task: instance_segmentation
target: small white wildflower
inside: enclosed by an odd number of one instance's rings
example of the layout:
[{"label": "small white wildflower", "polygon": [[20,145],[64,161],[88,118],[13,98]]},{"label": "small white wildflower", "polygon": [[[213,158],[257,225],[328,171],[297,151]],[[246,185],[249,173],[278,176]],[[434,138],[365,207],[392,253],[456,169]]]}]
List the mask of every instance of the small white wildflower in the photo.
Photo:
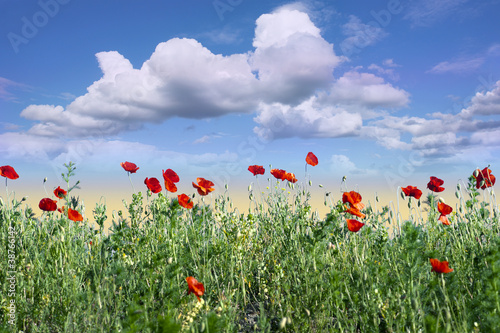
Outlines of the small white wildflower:
[{"label": "small white wildflower", "polygon": [[280,323],[280,329],[283,330],[284,330],[287,323],[287,317],[283,317]]}]

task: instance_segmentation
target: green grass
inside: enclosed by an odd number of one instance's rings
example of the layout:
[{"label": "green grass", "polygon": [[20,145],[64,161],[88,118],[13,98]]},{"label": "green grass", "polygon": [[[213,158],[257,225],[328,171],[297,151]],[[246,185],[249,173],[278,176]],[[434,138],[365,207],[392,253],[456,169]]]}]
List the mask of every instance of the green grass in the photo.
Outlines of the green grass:
[{"label": "green grass", "polygon": [[[286,191],[272,179],[264,194],[251,191],[251,210],[244,214],[232,209],[231,199],[225,195],[204,197],[191,211],[179,206],[176,196],[134,194],[126,210],[112,213],[113,226],[106,233],[102,225],[109,213],[104,205],[97,205],[93,210],[94,219],[102,226],[96,228],[86,223],[75,223],[58,212],[46,213],[35,219],[31,209],[14,200],[2,201],[0,218],[1,242],[0,261],[1,301],[0,330],[9,332],[197,332],[272,332],[281,330],[289,332],[496,332],[500,326],[500,247],[498,208],[488,188],[483,201],[471,178],[464,198],[459,190],[460,204],[448,227],[438,222],[434,196],[429,195],[421,207],[413,201],[413,214],[390,234],[386,225],[397,225],[398,213],[387,206],[377,210],[370,206],[364,209],[366,225],[356,234],[347,230],[343,202],[330,202],[331,213],[321,219],[309,204],[308,185],[292,186]],[[8,248],[15,241],[15,296],[9,297]],[[187,276],[193,276],[206,287],[202,303],[193,295],[187,295]],[[453,272],[446,274],[432,273],[429,258],[448,260]],[[10,299],[15,299],[15,325],[8,322]],[[66,205],[82,211],[79,201],[71,195]],[[9,239],[9,227],[17,233]]]}]

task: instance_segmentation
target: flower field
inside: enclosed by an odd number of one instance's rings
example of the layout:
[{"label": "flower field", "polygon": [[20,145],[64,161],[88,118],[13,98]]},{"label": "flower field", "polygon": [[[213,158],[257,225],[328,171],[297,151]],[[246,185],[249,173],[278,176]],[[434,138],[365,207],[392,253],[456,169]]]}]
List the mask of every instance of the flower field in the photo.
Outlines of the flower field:
[{"label": "flower field", "polygon": [[[363,203],[363,193],[347,189],[337,197],[326,191],[325,203],[331,210],[323,219],[310,204],[310,176],[319,160],[312,152],[305,159],[306,171],[303,179],[283,169],[267,169],[258,165],[248,166],[250,211],[242,213],[233,207],[231,198],[214,190],[214,183],[201,177],[192,182],[193,192],[178,194],[176,185],[182,178],[172,169],[162,170],[163,182],[153,177],[147,177],[136,191],[133,180],[138,180],[140,167],[130,162],[122,162],[121,167],[131,182],[131,196],[122,211],[109,212],[101,203],[85,212],[78,198],[78,181],[74,182],[76,167],[70,163],[59,187],[49,191],[36,208],[29,207],[14,199],[8,184],[23,180],[10,165],[0,167],[6,186],[0,209],[1,249],[0,253],[1,309],[0,331],[11,332],[403,332],[495,332],[500,330],[500,242],[499,211],[494,191],[495,177],[489,167],[472,171],[465,182],[448,185],[434,175],[418,184],[400,184],[398,199],[410,208],[408,220],[401,220],[398,208],[387,205],[376,208]],[[443,191],[454,191],[459,203],[452,208],[438,196]],[[108,218],[113,221],[109,231],[103,227]],[[89,211],[97,225],[88,223]]]}]

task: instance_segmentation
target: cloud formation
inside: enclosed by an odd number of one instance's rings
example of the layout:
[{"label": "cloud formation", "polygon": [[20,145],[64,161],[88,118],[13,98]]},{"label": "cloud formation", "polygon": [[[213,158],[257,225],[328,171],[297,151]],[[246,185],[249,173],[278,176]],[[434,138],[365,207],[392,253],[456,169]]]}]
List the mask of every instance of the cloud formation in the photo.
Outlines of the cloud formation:
[{"label": "cloud formation", "polygon": [[[473,96],[468,106],[456,114],[432,113],[428,118],[407,116],[399,117],[388,115],[370,122],[365,129],[370,128],[369,133],[364,135],[376,140],[384,147],[391,149],[402,149],[419,151],[423,156],[443,158],[461,154],[465,149],[491,147],[500,149],[500,121],[491,116],[500,116],[500,80],[495,85],[491,90],[478,92]],[[407,142],[400,139],[405,134],[411,134],[411,139]]]},{"label": "cloud formation", "polygon": [[281,8],[272,13],[260,16],[256,23],[253,51],[243,54],[222,55],[213,53],[196,40],[175,38],[159,44],[151,56],[139,69],[135,69],[127,58],[116,51],[101,52],[96,55],[103,76],[87,88],[87,94],[78,97],[66,107],[55,105],[30,105],[21,114],[24,118],[39,122],[28,131],[35,135],[72,137],[105,136],[139,128],[145,123],[159,123],[173,117],[200,119],[239,113],[253,113],[260,103],[275,103],[298,104],[307,99],[317,90],[327,87],[331,81],[334,68],[341,62],[341,58],[335,55],[332,45],[322,38],[319,30],[304,12]]}]

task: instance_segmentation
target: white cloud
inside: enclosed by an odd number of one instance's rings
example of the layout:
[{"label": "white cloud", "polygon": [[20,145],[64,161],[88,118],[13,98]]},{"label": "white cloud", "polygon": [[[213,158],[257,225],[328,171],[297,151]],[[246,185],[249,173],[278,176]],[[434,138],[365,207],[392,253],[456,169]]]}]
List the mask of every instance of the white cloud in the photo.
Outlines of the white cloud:
[{"label": "white cloud", "polygon": [[440,74],[449,72],[454,73],[462,74],[471,72],[476,70],[484,63],[485,59],[482,57],[477,57],[471,58],[460,59],[452,61],[445,61],[441,62],[428,71],[426,72]]},{"label": "white cloud", "polygon": [[[402,116],[404,117],[388,116],[372,121],[362,129],[363,136],[375,140],[381,145],[387,148],[408,149],[418,151],[424,156],[430,156],[440,158],[446,158],[452,156],[461,156],[466,151],[473,149],[485,152],[489,149],[500,149],[500,120],[491,119],[491,116],[500,114],[500,80],[491,91],[479,92],[471,99],[470,105],[459,113],[455,114],[434,113],[429,115],[430,118]],[[406,134],[411,134],[411,139],[407,142],[400,139]]]},{"label": "white cloud", "polygon": [[378,25],[372,24],[365,24],[357,17],[352,14],[349,18],[349,22],[342,26],[343,34],[348,37],[340,43],[340,48],[343,54],[348,57],[366,47],[374,44],[381,40],[387,36],[387,32]]},{"label": "white cloud", "polygon": [[462,110],[461,115],[468,117],[472,115],[500,115],[500,81],[497,81],[494,88],[490,91],[484,92],[477,92],[471,100],[471,105],[465,109]]},{"label": "white cloud", "polygon": [[6,78],[0,77],[0,100],[15,101],[16,99],[15,95],[10,91],[8,91],[12,88],[17,89],[21,89],[25,90],[30,89],[30,87],[24,84],[13,81]]},{"label": "white cloud", "polygon": [[146,122],[158,123],[173,117],[193,118],[197,119],[215,117],[233,113],[253,113],[260,102],[298,104],[309,98],[316,90],[326,88],[333,78],[333,70],[341,60],[333,51],[333,46],[321,37],[320,32],[306,14],[294,9],[281,8],[270,14],[264,14],[256,22],[254,50],[244,54],[222,55],[214,54],[195,40],[174,38],[158,45],[150,58],[138,69],[134,69],[130,61],[116,51],[102,52],[96,54],[103,76],[87,88],[88,92],[65,107],[59,106],[31,105],[22,112],[22,117],[40,122],[31,128],[30,133],[48,136],[79,137],[113,135],[122,131],[138,129]]},{"label": "white cloud", "polygon": [[429,26],[450,16],[457,15],[457,13],[461,13],[462,8],[469,0],[442,0],[438,1],[430,0],[418,0],[416,1],[412,1],[407,10],[404,19],[407,19],[411,21],[412,26]]},{"label": "white cloud", "polygon": [[401,65],[396,64],[393,59],[388,59],[384,60],[382,64],[387,67],[401,67]]},{"label": "white cloud", "polygon": [[375,108],[399,108],[407,106],[409,102],[409,93],[401,89],[395,88],[390,84],[385,82],[383,78],[370,73],[360,73],[356,71],[345,72],[345,74],[334,82],[330,89],[328,100],[343,105],[348,105],[357,106],[370,109]]},{"label": "white cloud", "polygon": [[41,164],[48,163],[59,170],[63,164],[70,161],[87,168],[109,168],[117,166],[125,160],[134,161],[140,161],[145,165],[157,165],[159,170],[166,165],[181,168],[213,167],[223,163],[236,162],[237,154],[232,152],[192,154],[173,151],[161,150],[152,145],[129,141],[96,139],[83,139],[63,141],[58,138],[40,136],[23,133],[9,133],[0,134],[0,154],[8,159],[17,159]]},{"label": "white cloud", "polygon": [[362,118],[360,114],[354,113],[350,113],[343,109],[332,106],[328,106],[317,104],[317,97],[312,98],[295,107],[279,103],[269,104],[262,103],[259,107],[258,114],[254,119],[260,126],[254,128],[254,132],[260,136],[269,140],[275,138],[300,137],[304,138],[317,137],[341,137],[357,135],[362,125]]},{"label": "white cloud", "polygon": [[356,166],[355,163],[350,160],[347,156],[343,155],[332,155],[330,161],[330,169],[332,173],[346,175],[360,174],[373,176],[378,171],[370,169],[361,169]]},{"label": "white cloud", "polygon": [[319,30],[305,13],[294,10],[280,10],[276,13],[262,15],[257,21],[257,26],[253,44],[256,49],[250,60],[253,71],[258,73],[258,77],[262,87],[261,92],[264,96],[265,101],[271,103],[278,102],[290,104],[299,103],[311,95],[316,89],[326,87],[333,78],[332,73],[334,68],[341,62],[341,58],[337,57],[333,50],[333,45],[321,38]]}]

